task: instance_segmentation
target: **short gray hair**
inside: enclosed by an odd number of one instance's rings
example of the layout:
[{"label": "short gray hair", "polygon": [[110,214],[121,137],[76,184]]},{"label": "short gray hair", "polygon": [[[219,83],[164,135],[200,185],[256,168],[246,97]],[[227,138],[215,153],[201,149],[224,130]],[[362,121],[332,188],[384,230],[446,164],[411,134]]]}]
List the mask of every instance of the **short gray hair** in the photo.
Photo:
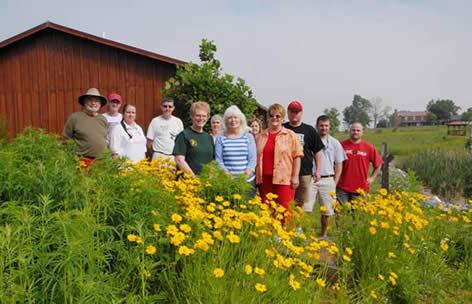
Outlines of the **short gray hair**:
[{"label": "short gray hair", "polygon": [[227,121],[229,117],[235,116],[239,118],[241,123],[239,131],[240,135],[242,135],[248,132],[249,128],[247,124],[247,121],[245,116],[242,112],[236,105],[231,105],[233,106],[228,107],[224,113],[223,120],[224,120],[223,129],[223,134],[226,134],[227,126],[226,128]]},{"label": "short gray hair", "polygon": [[212,116],[210,120],[210,124],[211,123],[215,121],[218,121],[223,122],[223,118],[220,116],[222,115],[216,114]]}]

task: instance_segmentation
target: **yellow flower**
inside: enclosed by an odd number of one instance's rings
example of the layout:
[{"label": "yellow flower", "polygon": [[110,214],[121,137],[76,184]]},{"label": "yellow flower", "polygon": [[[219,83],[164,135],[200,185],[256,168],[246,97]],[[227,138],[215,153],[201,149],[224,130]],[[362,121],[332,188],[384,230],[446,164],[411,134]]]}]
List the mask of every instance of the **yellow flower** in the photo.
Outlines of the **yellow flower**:
[{"label": "yellow flower", "polygon": [[351,260],[351,258],[347,255],[343,255],[343,260],[346,262],[350,262]]},{"label": "yellow flower", "polygon": [[293,288],[291,289],[296,290],[300,288],[301,288],[301,284],[297,281],[296,282],[295,277],[292,273],[289,277],[289,285]]},{"label": "yellow flower", "polygon": [[182,221],[182,216],[181,216],[178,214],[175,213],[171,215],[171,220],[176,223],[178,223]]},{"label": "yellow flower", "polygon": [[390,276],[395,277],[393,278],[398,279],[398,275],[394,272],[390,272],[390,274],[389,272]]},{"label": "yellow flower", "polygon": [[391,252],[388,252],[388,257],[391,258],[396,258],[397,257],[395,253]]},{"label": "yellow flower", "polygon": [[378,297],[375,291],[373,290],[371,291],[370,292],[370,296],[374,299],[378,299]]},{"label": "yellow flower", "polygon": [[445,240],[442,240],[440,244],[440,249],[444,251],[447,251],[449,247],[448,244],[449,243]]},{"label": "yellow flower", "polygon": [[388,194],[387,190],[383,188],[380,188],[382,189],[378,189],[380,190],[378,191],[380,195],[385,196]]},{"label": "yellow flower", "polygon": [[218,240],[222,241],[223,239],[223,235],[222,237],[221,231],[217,230],[213,232],[213,236]]},{"label": "yellow flower", "polygon": [[320,212],[324,213],[327,212],[327,207],[323,206],[320,206]]},{"label": "yellow flower", "polygon": [[181,224],[179,227],[180,230],[186,233],[188,233],[192,231],[192,228],[187,224]]},{"label": "yellow flower", "polygon": [[228,207],[230,206],[230,202],[228,201],[224,201],[223,204],[223,206]]},{"label": "yellow flower", "polygon": [[152,245],[150,245],[146,247],[145,251],[147,254],[152,255],[156,253],[157,251],[156,247]]},{"label": "yellow flower", "polygon": [[155,232],[160,232],[161,230],[161,225],[157,224],[155,224],[154,223],[153,228]]},{"label": "yellow flower", "polygon": [[385,277],[381,274],[379,274],[378,277],[378,279],[384,281]]},{"label": "yellow flower", "polygon": [[242,196],[239,194],[233,194],[233,199],[236,200],[241,200]]},{"label": "yellow flower", "polygon": [[351,248],[347,247],[346,249],[345,247],[345,251],[348,255],[352,255],[353,252]]},{"label": "yellow flower", "polygon": [[148,270],[144,270],[143,273],[143,275],[147,278],[148,278],[152,275],[151,274]]},{"label": "yellow flower", "polygon": [[221,196],[216,196],[215,199],[216,202],[223,202],[224,198]]},{"label": "yellow flower", "polygon": [[376,228],[372,226],[370,227],[369,228],[369,232],[373,235],[375,235],[377,232]]},{"label": "yellow flower", "polygon": [[266,290],[267,292],[267,288],[266,285],[260,283],[256,283],[255,286],[256,291],[260,292],[261,293],[265,292]]},{"label": "yellow flower", "polygon": [[247,264],[247,266],[246,264],[244,270],[247,275],[250,275],[251,274],[253,270],[251,265]]},{"label": "yellow flower", "polygon": [[215,268],[213,271],[213,276],[217,278],[220,278],[224,276],[224,270],[220,268]]},{"label": "yellow flower", "polygon": [[394,286],[397,284],[397,283],[395,278],[391,276],[389,277],[389,281],[393,287]]},{"label": "yellow flower", "polygon": [[274,257],[275,255],[274,251],[270,249],[265,249],[265,253],[267,257]]},{"label": "yellow flower", "polygon": [[128,241],[132,242],[136,242],[139,238],[140,240],[140,237],[134,234],[128,234],[127,238],[128,240]]},{"label": "yellow flower", "polygon": [[265,274],[265,273],[264,269],[256,267],[255,266],[254,271],[255,273],[261,276],[264,276]]},{"label": "yellow flower", "polygon": [[326,282],[325,280],[321,278],[317,278],[315,282],[316,282],[317,285],[323,288],[326,286]]},{"label": "yellow flower", "polygon": [[232,232],[230,234],[225,237],[232,243],[239,243],[240,241],[240,237],[236,235]]},{"label": "yellow flower", "polygon": [[195,250],[187,247],[188,246],[180,246],[178,250],[178,252],[180,255],[184,255],[187,256],[191,255],[195,253]]}]

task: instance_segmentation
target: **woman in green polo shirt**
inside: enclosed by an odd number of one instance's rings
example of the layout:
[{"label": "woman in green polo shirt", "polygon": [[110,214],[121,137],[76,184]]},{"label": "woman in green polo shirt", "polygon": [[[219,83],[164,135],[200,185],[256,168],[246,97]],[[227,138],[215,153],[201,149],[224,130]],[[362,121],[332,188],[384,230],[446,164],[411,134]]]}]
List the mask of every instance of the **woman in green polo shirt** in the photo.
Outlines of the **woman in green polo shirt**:
[{"label": "woman in green polo shirt", "polygon": [[203,165],[208,163],[214,160],[214,142],[212,136],[203,130],[203,128],[208,120],[210,112],[210,107],[208,103],[200,101],[193,103],[190,108],[190,117],[193,124],[177,135],[173,152],[178,169],[182,170],[183,172],[195,175],[199,175]]}]

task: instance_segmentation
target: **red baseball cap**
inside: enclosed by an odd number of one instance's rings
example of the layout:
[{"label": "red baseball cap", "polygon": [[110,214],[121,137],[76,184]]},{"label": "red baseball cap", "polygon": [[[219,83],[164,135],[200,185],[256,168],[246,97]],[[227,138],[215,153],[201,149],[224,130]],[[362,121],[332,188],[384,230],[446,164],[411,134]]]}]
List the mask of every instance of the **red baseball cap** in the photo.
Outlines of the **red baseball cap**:
[{"label": "red baseball cap", "polygon": [[294,101],[290,102],[288,106],[288,110],[296,111],[298,112],[303,111],[303,106],[301,102],[299,101]]},{"label": "red baseball cap", "polygon": [[112,100],[117,100],[121,103],[122,102],[122,98],[118,93],[114,92],[113,92],[109,94],[108,99],[111,103]]}]

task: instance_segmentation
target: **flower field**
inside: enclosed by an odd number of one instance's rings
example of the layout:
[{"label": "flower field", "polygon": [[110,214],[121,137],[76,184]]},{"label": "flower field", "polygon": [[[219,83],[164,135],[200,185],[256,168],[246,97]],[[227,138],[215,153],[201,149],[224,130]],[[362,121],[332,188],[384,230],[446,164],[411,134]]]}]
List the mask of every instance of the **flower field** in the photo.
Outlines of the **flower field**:
[{"label": "flower field", "polygon": [[[105,157],[87,169],[82,169],[69,144],[64,145],[57,138],[35,130],[27,130],[13,142],[0,147],[0,303],[469,303],[472,299],[472,261],[471,210],[428,208],[422,205],[423,198],[420,194],[397,191],[387,193],[383,188],[376,193],[364,195],[351,205],[337,206],[338,216],[331,226],[332,241],[317,239],[319,215],[303,215],[299,209],[285,210],[274,203],[272,196],[267,204],[262,204],[260,198],[248,199],[248,186],[244,180],[234,180],[212,165],[208,166],[199,178],[176,176],[172,164],[165,162],[142,162],[135,165]],[[293,219],[293,225],[281,226],[288,216]],[[294,233],[297,226],[303,227],[304,233]]]}]

